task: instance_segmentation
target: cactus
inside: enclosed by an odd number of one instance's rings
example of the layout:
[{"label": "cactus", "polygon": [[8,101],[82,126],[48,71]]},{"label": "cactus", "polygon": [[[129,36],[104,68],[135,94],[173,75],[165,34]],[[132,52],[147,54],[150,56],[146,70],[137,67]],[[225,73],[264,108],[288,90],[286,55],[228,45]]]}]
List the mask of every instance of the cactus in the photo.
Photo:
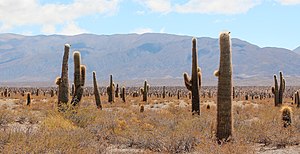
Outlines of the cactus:
[{"label": "cactus", "polygon": [[56,83],[58,86],[58,105],[59,107],[63,104],[61,103],[67,104],[69,100],[69,88],[68,71],[68,64],[69,54],[70,46],[69,44],[65,44],[64,51],[62,66],[62,68],[61,77],[59,77],[56,79]]},{"label": "cactus", "polygon": [[140,111],[141,113],[144,112],[144,105],[142,103],[140,106]]},{"label": "cactus", "polygon": [[119,96],[119,85],[117,83],[115,93],[115,97],[118,98]]},{"label": "cactus", "polygon": [[31,96],[29,92],[27,95],[27,105],[28,107],[31,103]]},{"label": "cactus", "polygon": [[125,87],[123,86],[121,91],[121,95],[123,102],[126,102],[126,96]]},{"label": "cactus", "polygon": [[113,82],[112,75],[110,75],[110,84],[107,88],[108,100],[108,102],[114,102],[114,94],[115,84]]},{"label": "cactus", "polygon": [[197,41],[196,38],[193,38],[192,41],[192,74],[191,79],[186,72],[185,74],[184,72],[184,82],[186,87],[192,94],[192,113],[195,114],[195,113],[199,115],[200,115],[200,95],[201,81],[202,75],[200,67],[198,67],[198,60],[197,58],[198,54],[196,45]]},{"label": "cactus", "polygon": [[296,104],[299,109],[300,106],[300,102],[299,91],[296,91],[294,95],[294,104]]},{"label": "cactus", "polygon": [[218,78],[217,103],[217,132],[216,136],[219,141],[227,141],[232,134],[232,129],[233,131],[232,124],[232,103],[233,95],[232,97],[233,92],[232,79],[232,55],[231,48],[230,35],[229,37],[230,32],[224,32],[220,34],[219,42],[220,44],[220,59],[219,70],[215,72],[215,76],[216,74]]},{"label": "cactus", "polygon": [[50,97],[54,97],[54,90],[52,88],[50,92]]},{"label": "cactus", "polygon": [[163,86],[163,98],[165,98],[165,86]]},{"label": "cactus", "polygon": [[36,92],[36,96],[39,96],[39,89],[37,89]]},{"label": "cactus", "polygon": [[96,73],[97,72],[93,71],[93,79],[94,93],[96,104],[97,108],[101,110],[102,110],[102,107],[99,93],[98,89],[98,85],[96,77]]},{"label": "cactus", "polygon": [[8,90],[7,87],[4,91],[4,97],[8,97]]},{"label": "cactus", "polygon": [[283,94],[285,90],[285,78],[284,80],[283,75],[281,71],[280,73],[280,84],[278,89],[278,86],[277,77],[278,76],[274,75],[274,80],[275,84],[273,88],[272,86],[272,92],[274,95],[274,100],[275,106],[279,106],[282,105],[283,99]]},{"label": "cactus", "polygon": [[141,91],[142,96],[143,94],[143,101],[147,102],[147,97],[149,90],[149,83],[148,85],[146,79],[144,82],[144,87],[140,89]]},{"label": "cactus", "polygon": [[292,123],[292,110],[291,108],[287,106],[283,106],[280,111],[281,111],[282,120],[283,124],[284,129],[285,128],[291,125]]},{"label": "cactus", "polygon": [[80,64],[80,52],[76,51],[73,53],[74,61],[74,83],[75,89],[73,97],[71,103],[74,106],[78,105],[81,100],[83,93],[83,88],[85,81],[85,74],[86,69],[85,66]]}]

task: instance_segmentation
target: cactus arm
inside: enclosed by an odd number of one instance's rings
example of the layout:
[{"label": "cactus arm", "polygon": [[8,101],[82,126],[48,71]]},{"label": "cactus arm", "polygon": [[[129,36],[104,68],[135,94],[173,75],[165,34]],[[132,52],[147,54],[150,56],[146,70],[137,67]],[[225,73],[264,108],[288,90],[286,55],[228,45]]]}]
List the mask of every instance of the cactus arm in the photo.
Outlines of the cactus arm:
[{"label": "cactus arm", "polygon": [[198,75],[199,83],[199,87],[201,87],[202,81],[202,73],[200,67],[198,69]]},{"label": "cactus arm", "polygon": [[59,86],[61,83],[61,78],[59,77],[57,77],[55,81],[55,84]]},{"label": "cactus arm", "polygon": [[219,70],[215,70],[214,72],[214,76],[219,77],[220,73],[220,71]]},{"label": "cactus arm", "polygon": [[85,85],[86,71],[86,66],[84,65],[79,66],[81,67],[81,77],[80,75],[81,79],[81,86],[84,86]]},{"label": "cactus arm", "polygon": [[80,68],[81,70],[80,63],[80,53],[79,51],[75,51],[73,54],[74,60],[74,79],[75,91],[77,90],[75,89],[81,85],[81,78],[80,80],[81,73]]},{"label": "cactus arm", "polygon": [[192,83],[190,78],[187,73],[184,73],[183,77],[184,75],[184,82],[186,87],[190,92],[192,89]]}]

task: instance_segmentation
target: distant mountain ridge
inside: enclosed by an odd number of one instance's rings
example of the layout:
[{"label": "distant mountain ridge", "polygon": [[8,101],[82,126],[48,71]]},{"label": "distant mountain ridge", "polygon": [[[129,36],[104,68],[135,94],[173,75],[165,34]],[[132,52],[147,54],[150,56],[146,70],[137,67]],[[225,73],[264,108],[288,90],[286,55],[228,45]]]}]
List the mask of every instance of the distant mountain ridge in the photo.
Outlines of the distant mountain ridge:
[{"label": "distant mountain ridge", "polygon": [[[14,34],[0,34],[0,82],[48,82],[52,84],[55,78],[60,75],[64,44],[67,43],[71,44],[71,52],[77,50],[81,52],[82,59],[82,63],[87,65],[87,79],[91,80],[91,72],[95,70],[97,72],[99,80],[108,80],[109,74],[113,74],[114,79],[121,81],[152,79],[158,80],[163,79],[176,80],[181,81],[183,72],[191,72],[191,36],[184,36],[167,34],[147,33],[142,35],[134,34],[100,35],[88,34],[83,34],[74,36],[52,35],[25,36]],[[258,84],[266,79],[269,83],[272,82],[272,76],[282,70],[286,77],[296,78],[300,77],[300,56],[296,50],[292,51],[287,49],[270,47],[262,48],[239,39],[233,38],[232,41],[234,79],[243,82],[253,82]],[[202,70],[204,83],[215,83],[216,79],[213,75],[214,70],[218,69],[219,61],[219,44],[217,39],[205,37],[198,37],[199,63]],[[70,53],[69,67],[69,77],[73,80],[73,58]]]}]

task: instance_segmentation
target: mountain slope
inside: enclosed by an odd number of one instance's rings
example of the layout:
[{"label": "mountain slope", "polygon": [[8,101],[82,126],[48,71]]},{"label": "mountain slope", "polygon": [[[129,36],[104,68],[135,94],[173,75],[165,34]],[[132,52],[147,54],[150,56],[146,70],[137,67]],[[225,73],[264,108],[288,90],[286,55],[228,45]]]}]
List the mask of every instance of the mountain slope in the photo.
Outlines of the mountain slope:
[{"label": "mountain slope", "polygon": [[[26,36],[11,34],[0,34],[0,71],[1,69],[0,81],[11,82],[21,81],[28,82],[39,82],[44,81],[49,82],[53,82],[56,77],[60,75],[62,56],[65,42],[71,44],[71,51],[80,50],[82,57],[82,63],[87,65],[87,79],[91,79],[91,72],[96,70],[100,80],[108,80],[109,74],[113,74],[115,79],[120,80],[129,80],[158,79],[162,78],[182,80],[182,72],[190,72],[191,68],[191,37],[166,34],[156,34],[150,33],[141,35],[134,34],[112,35],[102,35],[84,34],[73,36],[52,35],[48,36],[41,35],[37,36]],[[283,69],[285,76],[295,77],[300,76],[300,56],[294,52],[286,49],[278,48],[262,48],[244,41],[237,39],[232,39],[233,63],[234,78],[240,80],[246,80],[258,78],[269,78],[272,83],[272,75]],[[213,75],[213,71],[218,68],[219,60],[219,50],[218,39],[202,37],[198,38],[199,60],[199,64],[202,69],[204,82],[208,83],[217,81]],[[70,56],[70,79],[72,79],[73,65],[72,56]]]}]

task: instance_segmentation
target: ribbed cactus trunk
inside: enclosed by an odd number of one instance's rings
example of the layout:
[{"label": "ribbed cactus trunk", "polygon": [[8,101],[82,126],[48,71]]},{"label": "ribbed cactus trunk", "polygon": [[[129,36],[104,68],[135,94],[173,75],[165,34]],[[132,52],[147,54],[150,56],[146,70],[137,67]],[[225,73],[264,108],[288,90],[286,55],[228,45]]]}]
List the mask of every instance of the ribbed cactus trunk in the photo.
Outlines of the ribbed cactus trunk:
[{"label": "ribbed cactus trunk", "polygon": [[93,80],[94,94],[97,108],[101,110],[102,110],[101,99],[100,101],[100,96],[98,88],[98,85],[96,77],[96,73],[94,70],[93,75]]},{"label": "ribbed cactus trunk", "polygon": [[62,103],[67,104],[69,100],[69,87],[68,70],[68,64],[69,54],[70,46],[69,44],[65,44],[64,51],[62,66],[62,70],[61,77],[57,80],[58,88],[58,106],[60,107]]},{"label": "ribbed cactus trunk", "polygon": [[281,106],[283,102],[283,94],[285,90],[285,78],[284,80],[283,75],[281,71],[280,74],[280,84],[278,88],[278,84],[277,77],[278,76],[274,75],[274,87],[272,87],[272,92],[274,95],[274,100],[275,106]]},{"label": "ribbed cactus trunk", "polygon": [[232,57],[231,46],[230,37],[228,32],[225,32],[220,34],[219,42],[220,44],[220,62],[219,69],[217,73],[218,77],[217,103],[217,139],[220,141],[224,140],[224,141],[228,140],[231,135],[233,130],[232,125],[233,122],[232,117],[232,99],[233,101],[232,92],[233,88],[232,87]]},{"label": "ribbed cactus trunk", "polygon": [[147,81],[144,81],[144,86],[145,87],[141,88],[141,92],[143,96],[143,101],[147,102],[147,97],[149,89],[149,84],[147,84]]},{"label": "ribbed cactus trunk", "polygon": [[110,84],[107,88],[108,100],[108,102],[114,102],[114,94],[115,90],[114,92],[115,86],[113,82],[112,75],[110,75]]},{"label": "ribbed cactus trunk", "polygon": [[76,51],[75,51],[73,55],[74,59],[74,82],[75,90],[71,103],[74,106],[78,105],[82,98],[83,92],[83,88],[85,81],[86,69],[84,65],[81,65],[80,54],[80,52]]},{"label": "ribbed cactus trunk", "polygon": [[184,73],[184,79],[185,85],[190,92],[191,90],[192,96],[192,113],[195,114],[195,113],[199,115],[200,115],[200,96],[201,80],[202,76],[200,67],[198,67],[198,60],[197,55],[198,57],[197,46],[197,42],[196,38],[193,38],[192,41],[192,77],[190,78],[187,73]]}]

